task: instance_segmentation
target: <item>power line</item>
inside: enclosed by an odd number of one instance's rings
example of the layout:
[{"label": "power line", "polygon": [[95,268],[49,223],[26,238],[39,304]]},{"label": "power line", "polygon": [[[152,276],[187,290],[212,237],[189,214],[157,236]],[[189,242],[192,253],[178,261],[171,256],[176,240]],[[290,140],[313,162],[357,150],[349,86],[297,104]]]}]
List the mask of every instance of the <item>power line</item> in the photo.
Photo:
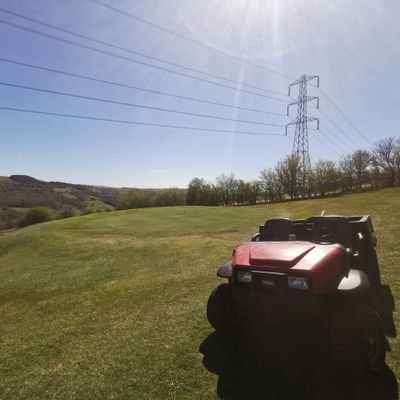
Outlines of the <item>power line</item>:
[{"label": "power line", "polygon": [[120,59],[140,65],[156,69],[183,77],[206,83],[216,86],[256,96],[285,103],[287,102],[284,100],[243,89],[208,80],[159,66],[120,55],[76,42],[50,34],[45,33],[37,30],[25,27],[21,25],[6,21],[0,19],[0,23],[14,28],[35,34],[44,37],[95,52],[112,57]]},{"label": "power line", "polygon": [[122,124],[146,126],[151,126],[161,128],[185,130],[209,132],[220,133],[226,133],[248,135],[273,136],[284,136],[283,134],[259,132],[218,129],[205,128],[189,126],[172,125],[151,123],[127,120],[110,119],[106,118],[96,117],[83,115],[59,113],[28,109],[0,106],[0,110],[16,112],[42,115],[58,117],[68,118],[106,122]]},{"label": "power line", "polygon": [[[321,145],[328,148],[339,156],[341,156],[341,154],[336,150],[332,147],[323,142],[317,134],[316,134],[311,137],[315,139],[321,144]],[[317,160],[321,158],[311,151],[310,150],[310,154],[314,160]],[[288,139],[291,141],[295,140],[293,139],[295,138],[287,134]]]},{"label": "power line", "polygon": [[[49,24],[30,17],[25,16],[6,9],[0,8],[0,12],[2,12],[31,22],[49,28],[90,41],[119,50],[121,50],[136,55],[175,67],[181,68],[188,71],[204,75],[217,79],[232,83],[237,84],[237,81],[219,75],[213,74],[180,64],[172,62],[140,52],[120,46],[104,41],[59,27],[55,25]],[[278,92],[243,82],[240,82],[241,85],[262,91],[271,93],[286,97],[286,95]]]},{"label": "power line", "polygon": [[334,146],[342,152],[346,154],[348,150],[343,148],[344,147],[339,146],[337,143],[332,140],[332,136],[328,134],[327,134],[323,131],[320,130],[321,134]]},{"label": "power line", "polygon": [[177,29],[182,29],[182,25],[178,24],[176,21],[166,17],[165,15],[161,16],[159,13],[155,13],[154,10],[151,10],[147,7],[143,7],[143,5],[138,5],[138,2],[135,0],[130,1],[128,0],[117,0],[121,5],[126,6],[127,4],[144,13],[157,19],[161,21],[166,22],[170,25],[174,25]]},{"label": "power line", "polygon": [[321,139],[317,136],[319,135],[313,135],[312,137],[318,141],[322,146],[327,147],[332,151],[338,155],[340,157],[341,155],[337,150],[331,147],[326,145],[327,144],[320,140]]},{"label": "power line", "polygon": [[95,0],[87,0],[89,1],[132,19],[148,25],[155,29],[163,31],[169,34],[179,38],[196,44],[223,55],[265,71],[283,77],[287,79],[293,80],[294,78],[282,73],[258,64],[237,56],[228,53],[222,50],[214,48],[198,40],[194,39],[182,34],[164,27],[148,20],[144,18],[112,6],[101,1]]},{"label": "power line", "polygon": [[125,102],[89,96],[72,93],[41,88],[23,85],[0,81],[0,85],[10,87],[56,95],[75,98],[92,101],[125,106],[150,110],[165,112],[196,117],[234,122],[266,126],[281,127],[285,126],[275,124],[260,122],[245,120],[235,119],[224,117],[183,111],[139,104]]},{"label": "power line", "polygon": [[325,124],[321,123],[321,127],[330,134],[330,137],[335,140],[346,148],[345,152],[348,152],[349,150],[349,143],[345,142],[342,138],[334,134]]},{"label": "power line", "polygon": [[0,61],[33,69],[35,69],[71,77],[79,79],[86,80],[98,83],[110,85],[144,92],[158,95],[171,97],[174,98],[218,106],[227,108],[266,114],[286,117],[286,114],[279,113],[252,108],[233,105],[187,96],[180,95],[162,91],[149,89],[108,80],[93,77],[89,76],[46,67],[28,63],[26,63],[15,60],[0,57]]},{"label": "power line", "polygon": [[351,137],[351,136],[347,134],[344,130],[337,125],[335,121],[330,118],[323,110],[319,109],[318,111],[323,115],[324,115],[327,120],[342,134],[345,138],[349,140],[358,148],[360,147],[359,144],[355,143]]},{"label": "power line", "polygon": [[355,131],[370,145],[372,145],[372,144],[369,140],[355,125],[344,113],[334,101],[321,89],[320,90],[321,92],[326,98],[334,107]]}]

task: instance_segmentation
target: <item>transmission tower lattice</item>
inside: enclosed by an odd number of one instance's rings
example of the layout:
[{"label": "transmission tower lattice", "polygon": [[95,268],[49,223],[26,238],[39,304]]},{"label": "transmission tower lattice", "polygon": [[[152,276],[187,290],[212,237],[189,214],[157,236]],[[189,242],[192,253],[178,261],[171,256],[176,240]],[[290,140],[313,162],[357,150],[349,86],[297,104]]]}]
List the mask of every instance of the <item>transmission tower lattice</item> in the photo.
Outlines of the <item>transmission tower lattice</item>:
[{"label": "transmission tower lattice", "polygon": [[301,162],[303,177],[303,184],[305,184],[311,167],[311,164],[309,152],[308,129],[308,122],[315,121],[317,122],[317,131],[319,128],[319,119],[314,117],[309,117],[307,114],[307,104],[309,101],[316,100],[316,108],[319,109],[319,97],[307,95],[307,84],[309,81],[316,80],[316,87],[319,87],[319,76],[312,76],[302,75],[298,80],[289,85],[288,94],[290,96],[292,87],[297,85],[299,86],[298,99],[287,106],[287,114],[289,117],[290,106],[297,105],[297,115],[296,120],[286,125],[286,136],[287,134],[287,130],[290,125],[296,125],[293,145],[292,154],[298,156]]}]

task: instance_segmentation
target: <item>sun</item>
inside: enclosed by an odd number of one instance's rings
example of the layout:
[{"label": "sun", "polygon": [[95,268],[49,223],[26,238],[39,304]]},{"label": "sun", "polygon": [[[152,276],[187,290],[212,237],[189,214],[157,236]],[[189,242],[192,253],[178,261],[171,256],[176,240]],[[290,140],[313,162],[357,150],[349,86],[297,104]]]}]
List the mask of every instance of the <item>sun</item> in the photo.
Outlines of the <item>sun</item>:
[{"label": "sun", "polygon": [[232,52],[243,57],[254,58],[269,58],[285,53],[288,47],[285,42],[285,34],[280,22],[285,19],[285,10],[288,3],[284,0],[209,0],[205,2],[190,3],[190,6],[184,5],[177,10],[179,22],[195,37],[210,46]]}]

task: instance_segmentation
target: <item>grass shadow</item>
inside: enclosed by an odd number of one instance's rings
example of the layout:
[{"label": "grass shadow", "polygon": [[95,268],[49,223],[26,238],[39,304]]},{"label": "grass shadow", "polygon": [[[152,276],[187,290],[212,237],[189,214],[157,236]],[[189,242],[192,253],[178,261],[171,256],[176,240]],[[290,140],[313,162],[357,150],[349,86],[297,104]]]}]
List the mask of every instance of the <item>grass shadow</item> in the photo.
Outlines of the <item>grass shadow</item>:
[{"label": "grass shadow", "polygon": [[[359,377],[352,377],[341,374],[333,374],[326,357],[316,348],[310,348],[304,352],[295,353],[288,347],[282,347],[282,352],[268,353],[267,346],[259,341],[243,334],[225,335],[214,332],[201,343],[199,351],[203,356],[203,364],[206,369],[218,376],[217,393],[219,398],[227,400],[317,400],[368,400],[372,399],[393,400],[398,400],[398,387],[394,373],[387,367],[378,375],[371,375]],[[273,347],[282,344],[271,343]]]}]

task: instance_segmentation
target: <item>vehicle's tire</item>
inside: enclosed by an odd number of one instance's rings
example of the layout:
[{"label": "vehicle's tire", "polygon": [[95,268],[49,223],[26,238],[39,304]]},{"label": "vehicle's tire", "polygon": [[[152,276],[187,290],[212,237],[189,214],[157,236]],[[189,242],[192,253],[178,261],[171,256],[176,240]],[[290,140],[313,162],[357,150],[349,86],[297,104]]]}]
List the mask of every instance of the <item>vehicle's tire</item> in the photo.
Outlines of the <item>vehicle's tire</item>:
[{"label": "vehicle's tire", "polygon": [[380,319],[378,313],[371,307],[364,305],[349,305],[341,307],[333,313],[330,332],[332,358],[336,368],[344,372],[349,373],[356,374],[368,372],[380,372],[385,366],[385,359],[387,346],[386,340]]},{"label": "vehicle's tire", "polygon": [[357,368],[357,364],[359,364],[360,344],[357,339],[356,328],[356,323],[353,317],[354,313],[345,306],[342,306],[334,311],[332,315],[330,327],[330,338],[332,359],[336,370],[347,370],[345,373]]},{"label": "vehicle's tire", "polygon": [[238,329],[238,311],[232,293],[232,287],[228,284],[222,284],[213,290],[209,297],[207,305],[207,317],[210,324],[217,332],[232,332]]},{"label": "vehicle's tire", "polygon": [[380,372],[385,367],[385,363],[387,344],[382,323],[376,310],[368,306],[360,307],[359,322],[361,330],[362,343],[361,341],[363,359],[367,364],[370,371],[375,372]]}]

